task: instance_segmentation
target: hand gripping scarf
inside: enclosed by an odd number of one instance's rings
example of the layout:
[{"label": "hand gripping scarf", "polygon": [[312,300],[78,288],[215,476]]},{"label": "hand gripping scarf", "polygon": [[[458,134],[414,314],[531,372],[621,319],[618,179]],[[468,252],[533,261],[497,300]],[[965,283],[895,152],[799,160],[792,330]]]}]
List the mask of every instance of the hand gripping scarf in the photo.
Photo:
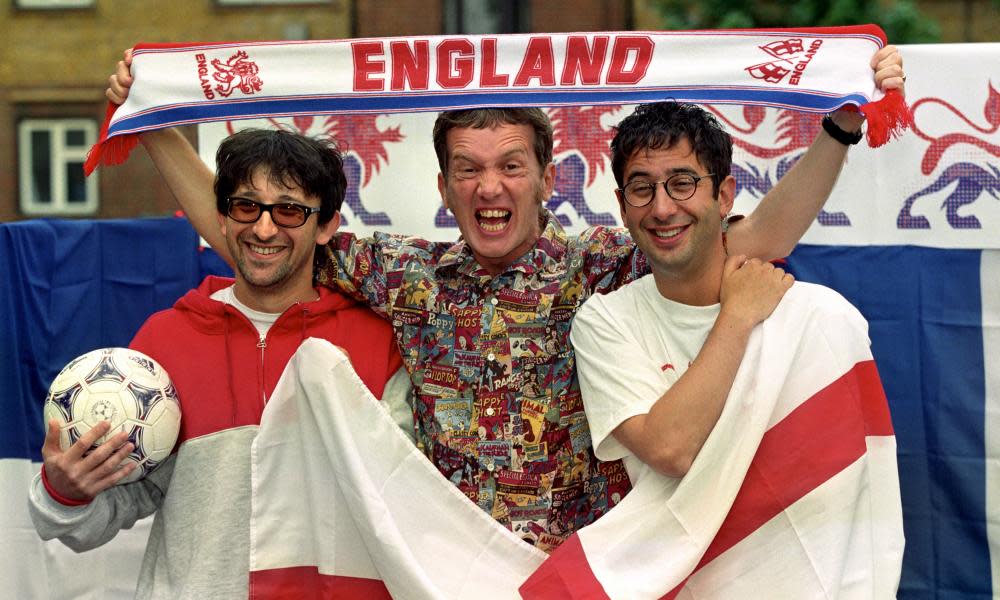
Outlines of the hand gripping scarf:
[{"label": "hand gripping scarf", "polygon": [[411,37],[344,40],[170,44],[140,44],[135,47],[132,71],[135,80],[125,104],[109,106],[99,139],[89,155],[84,168],[88,175],[98,166],[123,163],[142,131],[212,121],[322,114],[412,112],[487,107],[629,104],[671,100],[696,103],[760,105],[823,113],[854,105],[866,116],[868,144],[879,147],[913,122],[900,93],[881,94],[874,84],[869,60],[887,42],[883,31],[875,25],[862,26],[784,30],[739,30]]}]

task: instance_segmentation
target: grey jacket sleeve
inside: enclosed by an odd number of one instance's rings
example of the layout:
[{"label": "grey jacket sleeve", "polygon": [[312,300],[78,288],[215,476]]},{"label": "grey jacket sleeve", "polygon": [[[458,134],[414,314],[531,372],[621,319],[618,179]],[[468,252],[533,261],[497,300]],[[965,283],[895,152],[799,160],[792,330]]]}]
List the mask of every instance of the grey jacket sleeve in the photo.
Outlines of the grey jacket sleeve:
[{"label": "grey jacket sleeve", "polygon": [[410,440],[415,443],[415,425],[412,407],[413,401],[413,391],[409,375],[404,367],[400,367],[385,384],[381,401],[397,425]]},{"label": "grey jacket sleeve", "polygon": [[161,466],[141,480],[127,484],[115,486],[101,493],[88,504],[81,506],[66,506],[53,499],[46,490],[39,474],[33,479],[29,492],[29,513],[38,534],[44,540],[57,539],[77,553],[98,547],[108,542],[122,529],[130,529],[136,521],[153,513],[160,507],[169,485],[177,454],[171,454]]}]

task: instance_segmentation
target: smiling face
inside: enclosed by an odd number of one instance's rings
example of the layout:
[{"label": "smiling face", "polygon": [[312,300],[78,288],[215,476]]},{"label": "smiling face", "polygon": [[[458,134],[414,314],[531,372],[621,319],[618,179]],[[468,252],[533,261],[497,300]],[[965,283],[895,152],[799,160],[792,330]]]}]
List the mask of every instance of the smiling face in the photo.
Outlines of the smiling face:
[{"label": "smiling face", "polygon": [[492,128],[455,128],[447,132],[448,174],[439,174],[438,187],[444,204],[454,215],[462,235],[480,265],[493,275],[499,274],[533,246],[541,234],[540,205],[551,196],[554,182],[554,167],[551,163],[542,168],[533,151],[534,134],[530,126],[503,124]]},{"label": "smiling face", "polygon": [[[275,225],[269,213],[263,212],[255,223],[241,223],[219,214],[221,229],[236,266],[236,294],[238,299],[251,308],[267,312],[281,312],[293,303],[314,300],[316,295],[312,285],[312,268],[315,246],[327,243],[339,225],[339,212],[324,225],[318,225],[318,214],[311,214],[302,227],[288,228]],[[257,169],[249,182],[241,183],[231,196],[246,198],[264,204],[276,204],[290,202],[312,207],[320,206],[319,198],[305,194],[299,186],[287,187],[280,182],[272,181],[267,170]]]},{"label": "smiling face", "polygon": [[[637,208],[620,201],[622,218],[636,243],[646,256],[661,292],[670,299],[675,297],[679,283],[715,291],[717,294],[725,257],[722,241],[721,221],[732,207],[736,181],[730,176],[723,180],[718,196],[714,198],[711,178],[701,179],[692,198],[679,202],[671,199],[661,185],[657,185],[653,199],[647,206]],[[639,149],[627,160],[624,171],[623,184],[635,181],[660,182],[677,173],[687,173],[702,177],[709,172],[698,160],[685,137],[669,148]]]}]

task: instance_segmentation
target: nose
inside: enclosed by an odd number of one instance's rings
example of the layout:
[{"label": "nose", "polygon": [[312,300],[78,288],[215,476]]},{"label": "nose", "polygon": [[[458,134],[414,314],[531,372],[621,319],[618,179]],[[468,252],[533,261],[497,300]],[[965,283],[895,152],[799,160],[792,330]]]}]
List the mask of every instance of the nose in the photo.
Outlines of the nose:
[{"label": "nose", "polygon": [[649,214],[659,220],[666,220],[678,211],[678,203],[668,195],[665,188],[665,183],[657,184],[654,190],[654,196],[649,206]]},{"label": "nose", "polygon": [[502,187],[500,174],[494,169],[487,168],[482,171],[477,192],[484,197],[492,197],[500,194]]},{"label": "nose", "polygon": [[262,241],[267,240],[275,236],[278,232],[278,227],[276,226],[271,218],[271,212],[262,212],[261,216],[253,225],[253,231],[256,237]]}]

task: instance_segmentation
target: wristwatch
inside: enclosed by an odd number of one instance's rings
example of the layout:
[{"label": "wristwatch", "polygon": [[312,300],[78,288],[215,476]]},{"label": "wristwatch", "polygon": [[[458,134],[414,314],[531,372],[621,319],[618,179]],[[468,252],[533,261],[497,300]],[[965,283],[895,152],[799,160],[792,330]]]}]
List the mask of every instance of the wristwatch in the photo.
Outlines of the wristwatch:
[{"label": "wristwatch", "polygon": [[862,131],[848,132],[843,130],[834,122],[830,115],[826,115],[822,120],[823,129],[834,139],[845,146],[854,145],[858,144],[863,136]]}]

